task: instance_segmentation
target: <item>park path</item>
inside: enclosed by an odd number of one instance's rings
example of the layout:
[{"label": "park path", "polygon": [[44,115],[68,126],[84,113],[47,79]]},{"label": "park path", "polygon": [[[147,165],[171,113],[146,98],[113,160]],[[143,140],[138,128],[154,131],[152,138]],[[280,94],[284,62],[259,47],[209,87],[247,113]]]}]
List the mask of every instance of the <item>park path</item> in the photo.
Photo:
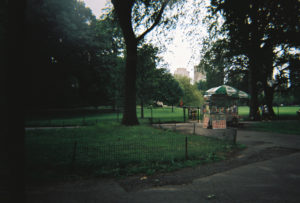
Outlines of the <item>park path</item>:
[{"label": "park path", "polygon": [[[238,130],[237,135],[237,142],[247,145],[248,148],[239,153],[233,161],[227,163],[244,163],[238,164],[234,167],[224,168],[220,171],[212,172],[207,174],[201,175],[202,169],[206,167],[210,170],[216,169],[212,165],[200,166],[193,169],[184,169],[180,171],[160,176],[161,179],[165,176],[175,180],[193,173],[198,175],[192,177],[191,181],[175,184],[170,183],[165,185],[136,188],[132,190],[127,190],[124,184],[126,185],[126,179],[122,182],[112,179],[98,179],[72,182],[47,186],[43,186],[36,188],[28,188],[27,192],[29,203],[41,202],[45,203],[50,202],[78,203],[107,202],[207,202],[300,202],[300,195],[298,190],[300,186],[300,136],[258,132],[252,131]],[[268,158],[268,150],[272,152]],[[221,161],[215,165],[222,165]],[[244,160],[253,160],[248,162]]]}]

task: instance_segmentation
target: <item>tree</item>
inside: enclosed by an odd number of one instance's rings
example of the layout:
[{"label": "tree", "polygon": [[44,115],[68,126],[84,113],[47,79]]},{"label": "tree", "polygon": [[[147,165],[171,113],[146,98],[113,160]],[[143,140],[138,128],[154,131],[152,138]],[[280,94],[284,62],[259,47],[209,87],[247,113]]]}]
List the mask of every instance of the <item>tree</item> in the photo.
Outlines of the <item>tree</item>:
[{"label": "tree", "polygon": [[136,82],[137,90],[137,98],[140,103],[141,107],[141,118],[144,118],[144,104],[146,104],[153,101],[155,92],[158,91],[157,74],[156,75],[157,72],[156,65],[159,59],[157,56],[158,49],[149,44],[145,44],[140,48],[138,48],[137,72],[137,78]]},{"label": "tree", "polygon": [[187,106],[195,106],[199,107],[203,105],[204,100],[202,95],[195,85],[191,85],[190,80],[189,78],[181,76],[177,76],[175,77],[183,91],[183,95],[182,100],[184,105]]},{"label": "tree", "polygon": [[77,102],[80,98],[86,98],[85,92],[82,89],[89,86],[87,77],[92,71],[93,54],[97,48],[90,24],[94,24],[95,18],[91,13],[90,9],[86,8],[82,2],[71,0],[62,1],[56,0],[39,1],[29,0],[27,5],[26,16],[26,26],[27,30],[25,42],[26,49],[25,56],[25,61],[28,68],[28,90],[29,95],[28,106],[37,107],[53,107],[70,106]]},{"label": "tree", "polygon": [[200,60],[200,64],[195,67],[202,71],[206,73],[206,88],[208,89],[214,87],[219,86],[224,84],[225,73],[225,69],[228,64],[226,59],[226,55],[228,51],[225,46],[225,40],[219,40],[209,45],[206,48],[201,61]]},{"label": "tree", "polygon": [[203,93],[207,90],[209,89],[206,81],[200,81],[196,83],[197,85],[198,90],[199,90]]},{"label": "tree", "polygon": [[169,73],[167,72],[163,69],[161,69],[162,74],[161,75],[159,82],[159,86],[157,94],[157,99],[155,99],[161,101],[164,103],[172,106],[172,112],[174,112],[174,105],[178,105],[180,98],[182,98],[183,94],[183,90],[180,86],[178,81]]},{"label": "tree", "polygon": [[[127,125],[137,125],[138,123],[136,112],[136,80],[137,58],[137,46],[146,35],[162,22],[163,13],[167,6],[170,0],[155,1],[153,0],[111,0],[114,7],[114,11],[121,27],[126,47],[126,55],[125,78],[125,92],[124,111],[123,115],[122,124]],[[147,29],[138,36],[136,34],[132,22],[136,23],[136,28],[141,29],[140,25],[143,25]]]},{"label": "tree", "polygon": [[298,0],[284,1],[272,1],[270,0],[266,1],[248,0],[244,1],[230,0],[223,1],[219,0],[211,0],[213,13],[220,11],[225,20],[223,27],[223,29],[227,31],[227,35],[230,43],[230,50],[237,55],[244,55],[249,59],[248,74],[249,91],[251,95],[250,106],[250,117],[256,120],[260,116],[257,114],[258,104],[258,97],[260,86],[264,90],[266,102],[272,114],[272,102],[274,90],[272,79],[274,67],[273,65],[276,57],[275,50],[279,45],[283,44],[289,46],[299,45],[299,40],[295,37],[299,31],[299,26],[297,25],[299,21],[299,15],[298,15],[300,4]]},{"label": "tree", "polygon": [[[116,107],[122,106],[123,94],[122,88],[124,81],[122,75],[124,75],[124,58],[122,55],[125,48],[124,42],[122,36],[121,29],[114,17],[112,11],[109,11],[106,15],[102,15],[100,20],[96,20],[96,25],[92,27],[95,29],[96,39],[99,44],[99,48],[95,53],[96,56],[94,58],[98,60],[94,64],[95,69],[102,78],[100,76],[98,79],[99,84],[102,89],[104,88],[107,93],[107,102],[111,104],[115,111]],[[97,93],[98,97],[102,97],[102,100],[104,95]]]},{"label": "tree", "polygon": [[120,100],[122,79],[121,74],[123,70],[123,60],[121,55],[124,45],[120,32],[120,28],[114,20],[111,12],[104,16],[99,20],[96,19],[82,1],[67,0],[63,1],[55,0],[37,1],[33,0],[29,0],[26,16],[26,24],[27,30],[26,41],[26,54],[25,61],[28,68],[27,81],[28,97],[27,101],[29,107],[35,108],[40,107],[46,108],[59,107],[67,107],[93,105],[93,106],[115,104]]},{"label": "tree", "polygon": [[166,69],[162,68],[158,69],[156,66],[160,59],[157,55],[158,53],[158,48],[154,47],[149,44],[145,44],[140,48],[138,48],[137,77],[137,98],[140,103],[141,107],[141,118],[144,118],[143,111],[145,104],[153,103],[153,101],[161,101],[172,106],[177,103],[182,95],[182,91],[178,83],[170,73],[168,73]]}]

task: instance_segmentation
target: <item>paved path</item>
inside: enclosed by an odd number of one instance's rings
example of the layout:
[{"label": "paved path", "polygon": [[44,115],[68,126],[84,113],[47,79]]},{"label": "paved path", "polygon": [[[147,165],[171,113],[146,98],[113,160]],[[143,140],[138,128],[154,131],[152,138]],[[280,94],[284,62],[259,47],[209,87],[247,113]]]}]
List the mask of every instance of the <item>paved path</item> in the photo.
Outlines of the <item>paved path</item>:
[{"label": "paved path", "polygon": [[294,153],[262,161],[240,166],[236,168],[204,177],[198,178],[187,184],[177,185],[167,185],[159,187],[152,187],[134,191],[128,192],[115,181],[111,179],[107,180],[91,180],[31,189],[27,192],[29,203],[41,202],[45,203],[49,202],[62,203],[119,202],[184,202],[278,202],[300,202],[300,153],[296,151],[300,149],[300,136],[294,135],[286,135],[266,133],[260,133],[252,131],[238,131],[237,142],[248,145],[248,148],[236,158],[243,159],[268,148],[273,147],[282,147],[291,149],[295,149]]}]

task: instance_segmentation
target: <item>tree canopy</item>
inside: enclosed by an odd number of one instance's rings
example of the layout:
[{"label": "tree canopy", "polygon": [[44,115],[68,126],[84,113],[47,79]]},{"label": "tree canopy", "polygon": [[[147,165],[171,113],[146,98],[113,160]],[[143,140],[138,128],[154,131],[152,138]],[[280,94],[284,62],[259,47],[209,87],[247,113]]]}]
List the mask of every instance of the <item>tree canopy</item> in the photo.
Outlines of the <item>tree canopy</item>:
[{"label": "tree canopy", "polygon": [[169,0],[162,0],[158,1],[154,0],[111,0],[114,7],[114,12],[117,19],[122,30],[123,35],[126,47],[126,55],[125,78],[124,110],[122,123],[125,125],[137,125],[138,123],[136,112],[136,89],[135,82],[136,84],[137,62],[137,47],[148,33],[161,24],[168,24],[168,19],[165,18],[164,12],[167,7],[171,7],[177,1]]},{"label": "tree canopy", "polygon": [[184,106],[193,106],[198,107],[202,106],[204,101],[203,96],[199,90],[197,89],[197,85],[192,85],[190,79],[184,76],[180,76],[176,75],[176,79],[179,83],[180,87],[181,87],[183,92],[182,101]]},{"label": "tree canopy", "polygon": [[274,65],[278,56],[276,53],[280,47],[299,48],[299,39],[295,36],[299,35],[299,10],[300,4],[298,0],[282,1],[284,0],[277,1],[265,0],[267,1],[249,0],[244,1],[230,0],[211,0],[211,14],[214,15],[220,13],[225,20],[222,29],[223,36],[225,35],[229,42],[228,47],[233,56],[244,56],[248,62],[247,66],[248,82],[248,88],[251,95],[250,106],[250,116],[254,119],[258,118],[257,111],[259,103],[258,98],[259,92],[263,91],[265,98],[265,102],[272,112],[272,101],[276,82],[274,82],[273,75],[275,68],[279,68]]}]

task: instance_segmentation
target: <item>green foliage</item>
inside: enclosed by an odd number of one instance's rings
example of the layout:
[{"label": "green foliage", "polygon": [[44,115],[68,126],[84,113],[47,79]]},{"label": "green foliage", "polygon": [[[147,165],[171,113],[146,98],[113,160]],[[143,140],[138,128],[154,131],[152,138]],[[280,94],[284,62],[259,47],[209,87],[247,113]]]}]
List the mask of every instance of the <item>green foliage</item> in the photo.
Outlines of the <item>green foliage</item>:
[{"label": "green foliage", "polygon": [[[221,0],[211,0],[211,16],[219,12],[224,18],[224,23],[222,27],[223,35],[226,35],[230,52],[234,57],[242,56],[247,59],[246,73],[239,75],[243,77],[248,76],[249,92],[251,95],[250,106],[251,108],[250,113],[252,117],[257,118],[256,114],[258,105],[258,96],[263,90],[264,94],[264,101],[272,110],[272,101],[275,88],[282,83],[281,77],[277,77],[276,81],[272,80],[274,68],[284,69],[282,63],[276,63],[282,54],[277,54],[279,49],[285,55],[290,49],[299,47],[299,40],[297,40],[296,33],[299,33],[299,26],[297,25],[300,19],[298,14],[300,6],[299,1],[295,0],[287,1],[283,0],[277,1],[268,0],[264,1],[244,0],[246,1],[230,0],[223,1]],[[290,67],[290,74],[295,70]]]},{"label": "green foliage", "polygon": [[137,97],[140,102],[146,104],[150,104],[154,100],[154,96],[157,91],[158,91],[159,87],[158,81],[160,72],[156,69],[156,65],[159,60],[158,56],[157,58],[158,49],[149,44],[145,44],[140,48],[138,50],[137,74],[137,79],[136,83],[137,87]]},{"label": "green foliage", "polygon": [[125,83],[124,108],[125,108],[123,117],[122,122],[125,125],[138,125],[138,121],[136,115],[136,86],[137,64],[137,51],[138,45],[142,42],[146,35],[150,32],[156,27],[162,24],[169,24],[169,20],[165,18],[164,12],[166,8],[176,2],[168,0],[164,1],[156,1],[148,0],[150,1],[128,0],[113,0],[112,3],[114,7],[114,12],[115,16],[118,21],[121,28],[126,46],[126,52]]},{"label": "green foliage", "polygon": [[196,83],[197,85],[198,90],[202,91],[203,93],[207,90],[209,89],[206,81],[200,81]]},{"label": "green foliage", "polygon": [[196,83],[195,85],[191,85],[190,80],[189,78],[180,76],[176,76],[176,78],[179,83],[179,84],[183,91],[183,95],[182,99],[184,107],[185,106],[198,106],[198,107],[202,106],[204,101],[203,96],[198,89]]},{"label": "green foliage", "polygon": [[65,1],[53,0],[39,1],[29,0],[26,12],[26,27],[27,32],[25,40],[26,49],[25,54],[25,63],[28,68],[26,77],[30,82],[27,83],[28,97],[26,101],[28,106],[34,108],[45,107],[49,108],[88,105],[98,106],[110,103],[114,103],[122,97],[121,92],[120,83],[122,85],[123,59],[121,55],[124,45],[121,37],[120,30],[110,13],[98,20],[92,14],[91,10],[85,7],[82,1],[67,0]]},{"label": "green foliage", "polygon": [[161,101],[165,104],[172,105],[177,105],[182,94],[182,90],[178,83],[170,73],[168,73],[166,69],[160,68],[162,69],[157,69],[156,66],[160,59],[157,57],[158,49],[149,44],[145,44],[140,48],[138,49],[137,78],[137,94],[138,102],[142,105],[152,104],[157,101]]}]

